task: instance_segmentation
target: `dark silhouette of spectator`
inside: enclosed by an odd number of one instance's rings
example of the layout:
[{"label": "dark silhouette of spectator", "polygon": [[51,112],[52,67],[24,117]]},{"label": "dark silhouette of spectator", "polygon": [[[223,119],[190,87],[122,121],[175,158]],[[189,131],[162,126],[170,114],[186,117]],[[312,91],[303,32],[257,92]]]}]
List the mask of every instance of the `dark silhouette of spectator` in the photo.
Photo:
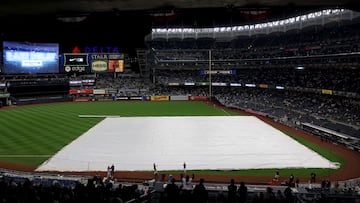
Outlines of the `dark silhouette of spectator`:
[{"label": "dark silhouette of spectator", "polygon": [[325,185],[327,190],[330,190],[331,186],[331,182],[328,178],[326,181],[326,185]]},{"label": "dark silhouette of spectator", "polygon": [[231,179],[230,184],[228,186],[228,202],[231,203],[235,203],[236,201],[237,185],[236,187],[234,179]]},{"label": "dark silhouette of spectator", "polygon": [[193,191],[193,196],[194,202],[199,203],[206,203],[208,199],[208,193],[204,185],[204,181],[205,181],[202,177],[199,182],[195,187]]},{"label": "dark silhouette of spectator", "polygon": [[248,190],[247,187],[244,182],[240,182],[240,185],[238,189],[239,199],[240,203],[243,203],[247,201]]},{"label": "dark silhouette of spectator", "polygon": [[170,203],[176,203],[179,199],[179,188],[176,184],[176,180],[177,179],[173,178],[171,179],[171,183],[167,184],[164,191],[165,193],[165,202]]},{"label": "dark silhouette of spectator", "polygon": [[295,187],[298,188],[299,188],[299,185],[300,181],[298,177],[297,176],[295,183]]},{"label": "dark silhouette of spectator", "polygon": [[217,194],[216,199],[216,203],[225,203],[226,201],[226,199],[224,193],[221,191],[220,190]]},{"label": "dark silhouette of spectator", "polygon": [[283,194],[279,189],[276,194],[276,198],[278,203],[280,203],[284,202],[285,198]]},{"label": "dark silhouette of spectator", "polygon": [[261,203],[265,202],[264,195],[264,193],[262,192],[257,193],[253,198],[252,201],[254,203]]},{"label": "dark silhouette of spectator", "polygon": [[266,193],[264,195],[264,202],[267,203],[272,203],[276,201],[276,198],[272,188],[271,187],[267,187],[266,189]]},{"label": "dark silhouette of spectator", "polygon": [[155,180],[159,179],[158,178],[158,173],[157,168],[155,163],[153,163],[153,171]]},{"label": "dark silhouette of spectator", "polygon": [[114,176],[115,167],[113,163],[111,166],[111,177],[115,177]]},{"label": "dark silhouette of spectator", "polygon": [[289,186],[284,190],[285,202],[288,203],[292,203],[293,201],[293,196],[291,188]]}]

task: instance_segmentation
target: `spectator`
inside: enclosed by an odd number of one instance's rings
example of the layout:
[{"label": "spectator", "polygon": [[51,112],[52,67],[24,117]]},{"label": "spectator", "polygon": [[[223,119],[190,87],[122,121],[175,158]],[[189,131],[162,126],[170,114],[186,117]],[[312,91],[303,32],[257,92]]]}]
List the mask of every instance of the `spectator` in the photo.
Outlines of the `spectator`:
[{"label": "spectator", "polygon": [[273,180],[275,182],[279,182],[280,175],[278,169],[275,173]]},{"label": "spectator", "polygon": [[288,203],[292,203],[293,201],[293,196],[291,188],[289,186],[284,190],[285,202]]},{"label": "spectator", "polygon": [[311,183],[316,183],[316,173],[312,172],[310,176],[311,176]]},{"label": "spectator", "polygon": [[240,203],[245,203],[247,200],[248,191],[247,186],[246,187],[244,182],[240,182],[240,185],[238,189],[239,199]]},{"label": "spectator", "polygon": [[228,186],[228,202],[231,203],[235,203],[237,198],[236,199],[237,187],[235,184],[235,183],[234,179],[231,179],[230,184]]},{"label": "spectator", "polygon": [[171,183],[167,184],[164,190],[165,194],[165,202],[168,203],[176,203],[179,199],[179,188],[176,184],[176,180],[177,179],[173,178],[171,179]]},{"label": "spectator", "polygon": [[208,199],[208,193],[204,185],[204,181],[205,181],[202,177],[199,182],[195,187],[193,191],[193,194],[194,202],[199,203],[206,203]]}]

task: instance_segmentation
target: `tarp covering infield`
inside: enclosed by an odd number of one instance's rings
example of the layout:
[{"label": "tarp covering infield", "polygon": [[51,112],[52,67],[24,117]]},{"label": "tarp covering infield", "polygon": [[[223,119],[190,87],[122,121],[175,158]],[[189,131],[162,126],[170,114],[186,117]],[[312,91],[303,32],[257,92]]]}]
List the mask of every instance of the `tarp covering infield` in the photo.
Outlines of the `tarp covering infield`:
[{"label": "tarp covering infield", "polygon": [[329,161],[271,126],[252,116],[180,116],[178,117],[130,117],[106,118],[53,156],[35,170],[40,171],[106,171],[108,165],[114,164],[116,170],[131,171],[152,171],[154,162],[159,170],[182,170],[185,161],[188,170],[199,170],[203,169],[216,170],[256,169],[263,168],[338,168],[337,164]]}]

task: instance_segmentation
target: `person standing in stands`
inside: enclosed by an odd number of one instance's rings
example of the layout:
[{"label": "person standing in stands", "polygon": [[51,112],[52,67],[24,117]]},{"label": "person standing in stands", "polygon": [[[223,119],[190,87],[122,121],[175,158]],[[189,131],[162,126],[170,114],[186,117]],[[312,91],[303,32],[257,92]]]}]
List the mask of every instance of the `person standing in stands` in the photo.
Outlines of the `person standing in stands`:
[{"label": "person standing in stands", "polygon": [[245,203],[247,200],[247,191],[248,193],[247,187],[244,182],[241,182],[239,187],[238,189],[238,193],[240,197],[239,196],[240,202],[241,203]]},{"label": "person standing in stands", "polygon": [[113,163],[111,166],[111,177],[114,177],[114,174],[115,168]]},{"label": "person standing in stands", "polygon": [[235,203],[236,201],[237,185],[236,187],[234,179],[231,179],[230,184],[229,186],[228,184],[228,202],[231,203]]},{"label": "person standing in stands", "polygon": [[208,199],[208,193],[204,185],[204,181],[205,181],[202,177],[199,182],[195,187],[193,191],[193,194],[194,202],[199,203],[206,203]]},{"label": "person standing in stands", "polygon": [[158,178],[158,173],[157,168],[155,163],[153,163],[153,167],[154,177],[156,181]]},{"label": "person standing in stands", "polygon": [[165,202],[168,203],[175,203],[179,201],[179,187],[174,183],[176,182],[175,178],[172,178],[170,182],[170,183],[167,184],[164,190],[166,196],[165,197]]},{"label": "person standing in stands", "polygon": [[315,183],[316,181],[316,173],[313,172],[310,174],[311,178],[311,183]]},{"label": "person standing in stands", "polygon": [[183,169],[185,175],[186,173],[186,163],[184,161],[183,165]]},{"label": "person standing in stands", "polygon": [[111,166],[108,165],[107,170],[107,178],[110,178],[111,176]]},{"label": "person standing in stands", "polygon": [[182,183],[181,188],[183,190],[191,190],[193,189],[192,180],[193,180],[195,176],[193,173],[191,179],[189,175],[185,175],[187,176],[180,178],[182,179]]},{"label": "person standing in stands", "polygon": [[294,181],[294,177],[292,173],[289,178],[289,183],[287,184],[291,187],[295,187]]},{"label": "person standing in stands", "polygon": [[279,180],[280,176],[279,171],[276,171],[273,181],[275,182],[279,182]]},{"label": "person standing in stands", "polygon": [[193,188],[192,181],[194,178],[194,174],[193,174],[191,179],[188,174],[184,178],[182,173],[181,175],[182,185],[180,186],[181,188],[181,198],[183,202],[187,202],[191,201],[191,195]]}]

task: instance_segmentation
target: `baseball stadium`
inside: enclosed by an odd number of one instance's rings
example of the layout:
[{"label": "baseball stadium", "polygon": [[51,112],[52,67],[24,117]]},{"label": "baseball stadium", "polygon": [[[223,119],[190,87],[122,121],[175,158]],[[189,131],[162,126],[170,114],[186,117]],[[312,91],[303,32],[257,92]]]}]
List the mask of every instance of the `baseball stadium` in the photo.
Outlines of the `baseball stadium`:
[{"label": "baseball stadium", "polygon": [[[0,91],[0,198],[5,202],[125,202],[129,203],[178,202],[360,202],[360,13],[354,3],[304,6],[265,5],[252,7],[239,3],[229,3],[224,7],[215,3],[211,6],[188,6],[173,2],[175,7],[157,8],[155,3],[144,8],[134,2],[133,9],[122,1],[123,10],[116,7],[106,11],[107,2],[97,11],[93,11],[96,0],[87,0],[89,5],[71,14],[52,9],[60,4],[54,3],[37,8],[38,14],[30,14],[25,3],[15,12],[8,3],[0,11],[0,19],[4,24],[1,29]],[[29,22],[34,27],[27,33],[18,33]],[[121,26],[111,32],[102,30],[102,27]],[[60,8],[69,9],[69,4],[65,2]]]}]

